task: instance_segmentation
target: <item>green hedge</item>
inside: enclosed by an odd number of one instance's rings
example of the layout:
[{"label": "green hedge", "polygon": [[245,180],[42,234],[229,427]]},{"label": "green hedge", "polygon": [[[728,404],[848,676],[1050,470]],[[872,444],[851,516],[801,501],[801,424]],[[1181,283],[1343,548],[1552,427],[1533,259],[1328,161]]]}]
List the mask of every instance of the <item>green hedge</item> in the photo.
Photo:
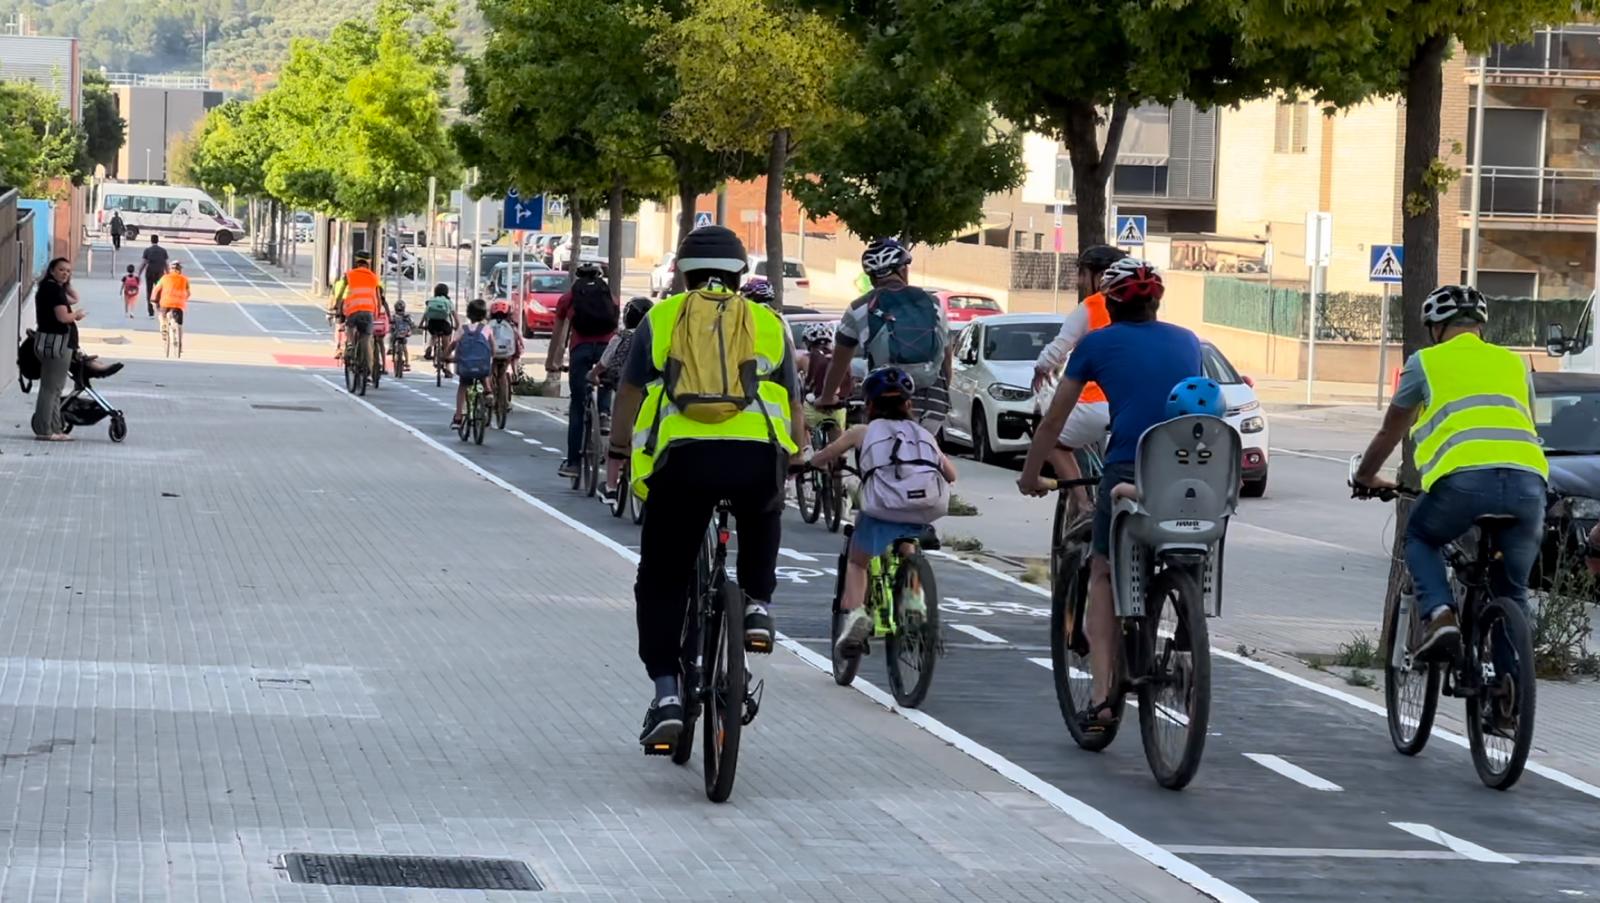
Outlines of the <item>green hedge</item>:
[{"label": "green hedge", "polygon": [[1230,278],[1208,277],[1205,282],[1203,316],[1205,322],[1227,327],[1273,334],[1290,338],[1303,337],[1305,316],[1305,292],[1287,288],[1275,288],[1269,291],[1265,285]]}]

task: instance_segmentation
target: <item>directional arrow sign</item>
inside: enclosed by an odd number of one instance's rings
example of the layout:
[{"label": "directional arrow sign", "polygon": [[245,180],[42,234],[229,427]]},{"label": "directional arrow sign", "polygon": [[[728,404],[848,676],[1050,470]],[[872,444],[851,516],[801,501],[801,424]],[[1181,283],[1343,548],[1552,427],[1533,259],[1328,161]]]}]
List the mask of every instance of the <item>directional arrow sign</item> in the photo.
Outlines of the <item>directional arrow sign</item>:
[{"label": "directional arrow sign", "polygon": [[542,195],[522,199],[515,189],[511,189],[505,198],[503,216],[503,228],[510,230],[527,230],[536,231],[542,228],[544,209],[544,199]]},{"label": "directional arrow sign", "polygon": [[1371,282],[1398,284],[1402,282],[1403,263],[1404,255],[1402,245],[1371,245],[1371,262],[1369,277]]}]

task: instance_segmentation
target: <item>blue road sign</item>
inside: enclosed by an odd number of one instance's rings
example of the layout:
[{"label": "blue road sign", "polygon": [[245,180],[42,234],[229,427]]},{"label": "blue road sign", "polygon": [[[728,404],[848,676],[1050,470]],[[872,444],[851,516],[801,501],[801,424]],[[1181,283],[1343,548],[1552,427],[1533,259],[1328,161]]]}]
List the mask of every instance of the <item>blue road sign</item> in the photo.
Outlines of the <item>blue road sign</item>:
[{"label": "blue road sign", "polygon": [[1371,246],[1369,280],[1378,283],[1401,284],[1402,278],[1404,253],[1402,245],[1379,244]]},{"label": "blue road sign", "polygon": [[535,231],[542,228],[544,212],[544,197],[541,195],[525,199],[520,197],[515,189],[510,189],[504,203],[503,228],[510,230],[524,230]]},{"label": "blue road sign", "polygon": [[1147,232],[1147,217],[1143,215],[1119,215],[1116,219],[1116,231],[1114,244],[1121,246],[1128,246],[1139,247],[1145,244]]},{"label": "blue road sign", "polygon": [[694,223],[695,228],[699,228],[712,225],[713,223],[712,215],[707,212],[697,212]]}]

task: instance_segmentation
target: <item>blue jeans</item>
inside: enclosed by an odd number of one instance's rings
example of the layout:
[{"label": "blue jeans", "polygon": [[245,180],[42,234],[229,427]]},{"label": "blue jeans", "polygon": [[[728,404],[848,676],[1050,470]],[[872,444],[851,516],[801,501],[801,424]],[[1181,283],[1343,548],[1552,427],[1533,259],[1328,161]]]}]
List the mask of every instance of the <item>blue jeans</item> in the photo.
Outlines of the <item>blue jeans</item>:
[{"label": "blue jeans", "polygon": [[1503,557],[1500,566],[1490,568],[1494,594],[1513,598],[1526,609],[1529,576],[1539,551],[1546,504],[1546,482],[1538,474],[1509,467],[1456,472],[1441,479],[1414,504],[1408,521],[1404,547],[1406,563],[1412,577],[1420,615],[1426,618],[1445,605],[1454,606],[1455,599],[1449,583],[1442,548],[1471,529],[1474,519],[1485,514],[1513,515],[1517,520],[1498,531],[1497,546]]},{"label": "blue jeans", "polygon": [[[605,347],[605,343],[593,342],[584,342],[573,347],[569,356],[570,392],[566,463],[575,463],[579,460],[586,424],[586,401],[589,390],[588,379],[590,371],[598,362]],[[601,413],[609,413],[611,398],[610,389],[599,388],[598,406]]]}]

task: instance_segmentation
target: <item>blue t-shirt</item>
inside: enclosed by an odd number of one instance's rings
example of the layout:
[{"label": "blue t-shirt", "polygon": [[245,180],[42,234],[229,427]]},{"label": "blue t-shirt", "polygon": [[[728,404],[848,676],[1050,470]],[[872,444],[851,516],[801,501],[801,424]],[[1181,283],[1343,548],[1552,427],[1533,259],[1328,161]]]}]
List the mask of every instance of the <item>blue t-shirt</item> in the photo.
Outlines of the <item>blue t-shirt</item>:
[{"label": "blue t-shirt", "polygon": [[1154,321],[1114,323],[1085,335],[1070,354],[1066,369],[1067,379],[1098,382],[1109,402],[1111,432],[1105,463],[1134,462],[1139,439],[1148,428],[1167,419],[1164,412],[1173,387],[1182,380],[1204,373],[1199,341],[1193,332],[1175,325]]}]

